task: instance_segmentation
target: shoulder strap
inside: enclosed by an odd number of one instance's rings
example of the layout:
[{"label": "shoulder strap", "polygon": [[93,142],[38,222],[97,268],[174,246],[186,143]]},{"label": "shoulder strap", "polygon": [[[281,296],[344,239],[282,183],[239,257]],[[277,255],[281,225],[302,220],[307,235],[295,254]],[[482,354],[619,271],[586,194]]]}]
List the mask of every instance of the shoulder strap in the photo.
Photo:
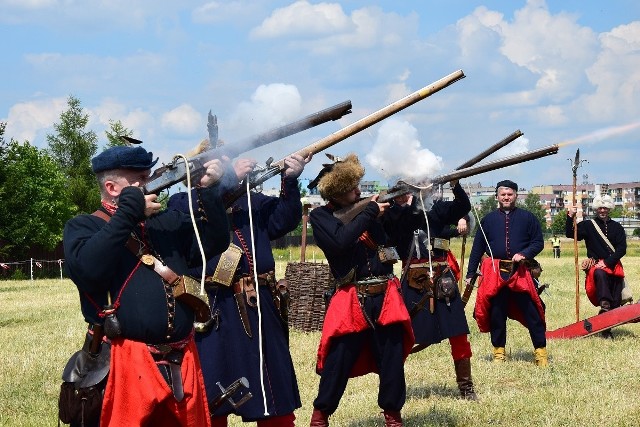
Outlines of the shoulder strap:
[{"label": "shoulder strap", "polygon": [[612,252],[615,252],[615,248],[604,234],[599,226],[595,220],[596,219],[592,219],[589,221],[591,221],[594,227],[599,234],[600,236],[608,246]]},{"label": "shoulder strap", "polygon": [[[151,266],[156,273],[169,284],[174,284],[181,278],[172,269],[165,265],[152,255],[150,253],[148,249],[144,243],[136,241],[131,235],[125,245],[128,249],[146,265]],[[100,218],[108,222],[110,221],[111,217],[102,210],[98,209],[92,215]]]}]

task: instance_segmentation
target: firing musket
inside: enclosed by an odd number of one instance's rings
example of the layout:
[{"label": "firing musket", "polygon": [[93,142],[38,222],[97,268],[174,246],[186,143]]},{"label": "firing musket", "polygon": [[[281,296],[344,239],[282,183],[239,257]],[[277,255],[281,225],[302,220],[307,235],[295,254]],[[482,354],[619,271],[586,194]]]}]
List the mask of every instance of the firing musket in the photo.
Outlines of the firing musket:
[{"label": "firing musket", "polygon": [[[316,154],[334,145],[400,111],[428,97],[460,80],[465,77],[463,70],[458,70],[423,88],[410,94],[363,118],[293,153],[305,158],[310,154]],[[275,162],[270,158],[266,163],[266,167],[257,168],[254,172],[248,176],[250,188],[255,188],[271,178],[279,174],[286,169],[285,157]],[[235,191],[225,196],[225,204],[230,205],[245,193],[246,189],[242,186]]]},{"label": "firing musket", "polygon": [[226,156],[230,158],[236,157],[242,153],[284,138],[329,121],[334,121],[351,112],[352,105],[350,101],[346,101],[312,114],[294,122],[278,127],[230,145],[218,144],[217,133],[217,120],[208,123],[210,141],[214,137],[217,145],[208,150],[189,158],[185,164],[184,158],[176,157],[169,165],[164,165],[155,170],[143,188],[145,194],[156,194],[165,189],[186,179],[188,168],[193,180],[198,179],[198,174],[204,173],[204,164],[210,160]]},{"label": "firing musket", "polygon": [[[473,176],[543,157],[558,153],[559,145],[552,145],[502,158],[482,164],[459,169],[444,175],[437,176],[431,180],[430,184],[424,187],[419,187],[403,181],[398,182],[397,190],[393,192],[381,195],[378,199],[378,203],[384,203],[389,202],[399,195],[406,194],[408,188],[413,191],[428,190],[435,187],[440,184]],[[345,224],[349,222],[359,214],[372,199],[366,198],[354,204],[335,211],[333,215]]]}]

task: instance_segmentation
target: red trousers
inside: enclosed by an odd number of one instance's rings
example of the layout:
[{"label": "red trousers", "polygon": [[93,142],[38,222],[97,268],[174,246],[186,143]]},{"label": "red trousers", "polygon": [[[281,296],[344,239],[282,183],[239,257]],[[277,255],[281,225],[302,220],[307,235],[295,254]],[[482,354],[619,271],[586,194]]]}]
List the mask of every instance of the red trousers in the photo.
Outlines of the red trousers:
[{"label": "red trousers", "polygon": [[140,342],[120,338],[112,340],[110,370],[103,403],[100,423],[101,427],[112,426],[176,426],[211,427],[210,417],[199,359],[193,337],[184,350],[184,356],[181,369],[184,391],[184,397],[181,402],[177,402],[170,388],[156,365],[146,344]]}]

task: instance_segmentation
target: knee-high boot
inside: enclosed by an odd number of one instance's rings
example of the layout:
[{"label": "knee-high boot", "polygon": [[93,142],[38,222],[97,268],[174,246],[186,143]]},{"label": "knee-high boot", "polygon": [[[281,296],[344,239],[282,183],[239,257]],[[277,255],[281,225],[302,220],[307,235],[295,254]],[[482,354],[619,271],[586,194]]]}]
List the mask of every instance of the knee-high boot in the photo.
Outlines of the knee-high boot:
[{"label": "knee-high boot", "polygon": [[479,400],[475,392],[472,380],[471,373],[471,369],[470,358],[462,358],[464,359],[455,360],[454,363],[456,375],[456,379],[460,393],[462,398],[469,400]]}]

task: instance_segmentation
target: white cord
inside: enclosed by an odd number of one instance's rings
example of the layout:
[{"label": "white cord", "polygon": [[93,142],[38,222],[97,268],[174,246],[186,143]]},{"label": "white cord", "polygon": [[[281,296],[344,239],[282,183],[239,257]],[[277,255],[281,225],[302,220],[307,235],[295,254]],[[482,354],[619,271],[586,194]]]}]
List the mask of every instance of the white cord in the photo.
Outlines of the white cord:
[{"label": "white cord", "polygon": [[423,189],[421,189],[419,193],[421,203],[423,212],[425,218],[427,235],[427,251],[428,255],[429,269],[430,279],[433,280],[434,275],[433,270],[431,254],[431,244],[430,229],[427,212],[424,202],[423,195]]},{"label": "white cord", "polygon": [[192,192],[190,170],[188,163],[188,159],[182,154],[177,154],[174,159],[178,157],[183,159],[185,163],[187,187],[188,202],[190,217],[200,252],[202,262],[201,281],[200,296],[206,296],[205,285],[204,287],[206,268],[206,258],[200,236],[197,227],[193,210],[192,199]]},{"label": "white cord", "polygon": [[254,284],[256,290],[258,317],[258,340],[259,350],[260,378],[261,388],[263,399],[264,413],[265,417],[270,415],[267,410],[266,393],[264,383],[264,371],[263,366],[264,362],[264,358],[262,342],[263,341],[261,308],[260,299],[260,292],[258,280],[256,260],[255,253],[255,245],[253,221],[250,187],[250,183],[247,178],[246,184],[250,229],[251,230],[250,234],[253,262]]},{"label": "white cord", "polygon": [[[492,250],[488,241],[488,239],[482,226],[481,223],[476,207],[472,204],[473,211],[475,214],[478,227],[481,231],[487,245],[491,259],[492,259],[492,267],[494,273],[496,271],[495,266]],[[470,194],[470,187],[468,183],[467,184],[467,189]]]}]

